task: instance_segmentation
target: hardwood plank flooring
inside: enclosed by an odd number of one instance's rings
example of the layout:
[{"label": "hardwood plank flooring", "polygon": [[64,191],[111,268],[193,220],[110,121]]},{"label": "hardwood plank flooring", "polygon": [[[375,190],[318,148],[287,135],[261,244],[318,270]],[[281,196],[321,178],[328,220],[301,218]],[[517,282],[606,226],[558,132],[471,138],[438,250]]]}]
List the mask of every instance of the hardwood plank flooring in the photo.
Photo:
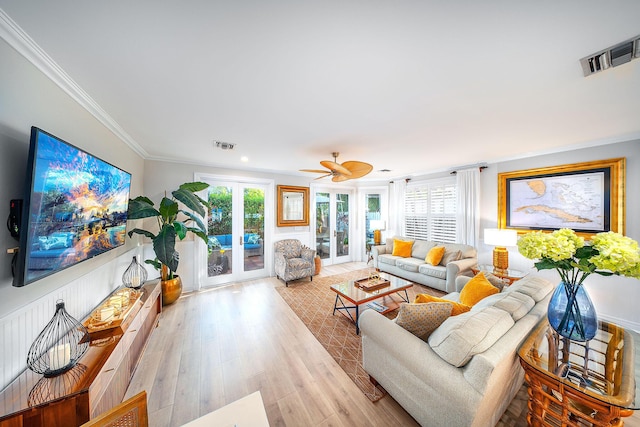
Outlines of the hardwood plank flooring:
[{"label": "hardwood plank flooring", "polygon": [[[274,278],[264,278],[187,294],[174,304],[164,308],[158,328],[154,331],[125,397],[130,397],[142,390],[147,390],[150,426],[161,427],[179,426],[256,391],[260,390],[270,426],[418,426],[416,422],[388,395],[374,403],[368,400],[282,299],[274,288],[285,284]],[[524,387],[500,420],[498,427],[526,426],[526,393]],[[366,267],[364,263],[347,263],[323,268],[321,276],[332,275]],[[627,427],[640,427],[640,413],[624,420]]]}]

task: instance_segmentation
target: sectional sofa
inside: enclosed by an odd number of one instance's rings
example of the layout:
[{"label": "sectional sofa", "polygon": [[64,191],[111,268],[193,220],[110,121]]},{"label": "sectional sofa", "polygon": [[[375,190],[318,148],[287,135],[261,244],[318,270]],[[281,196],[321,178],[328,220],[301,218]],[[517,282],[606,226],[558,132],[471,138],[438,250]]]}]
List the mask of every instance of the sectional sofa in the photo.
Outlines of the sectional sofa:
[{"label": "sectional sofa", "polygon": [[[436,427],[486,427],[495,425],[523,383],[524,374],[516,353],[518,346],[545,315],[554,285],[550,282],[537,276],[527,276],[496,294],[485,298],[474,305],[471,311],[447,318],[425,341],[374,310],[366,310],[360,315],[359,323],[362,339],[363,365],[365,370],[414,418],[423,426]],[[454,292],[442,298],[458,302],[460,293]],[[462,277],[458,279],[462,287],[470,278]]]}]

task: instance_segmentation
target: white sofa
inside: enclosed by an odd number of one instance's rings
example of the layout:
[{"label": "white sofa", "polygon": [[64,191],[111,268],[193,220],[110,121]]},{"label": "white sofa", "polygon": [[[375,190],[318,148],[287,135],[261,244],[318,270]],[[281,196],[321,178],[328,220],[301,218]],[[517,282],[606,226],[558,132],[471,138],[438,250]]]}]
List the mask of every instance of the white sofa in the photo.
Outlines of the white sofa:
[{"label": "white sofa", "polygon": [[[496,424],[523,383],[524,373],[519,363],[516,351],[520,344],[536,324],[546,315],[548,302],[554,287],[551,282],[537,276],[527,276],[499,293],[483,299],[468,312],[447,319],[424,341],[373,310],[366,310],[360,315],[359,323],[362,339],[363,367],[420,425],[432,427],[488,427]],[[443,297],[458,302],[459,293],[455,292]],[[457,280],[463,285],[470,279],[462,277]]]},{"label": "white sofa", "polygon": [[[402,237],[386,238],[386,245],[372,246],[373,266],[378,269],[414,282],[447,292],[460,291],[456,287],[456,278],[461,275],[472,276],[471,268],[477,265],[477,251],[474,247],[463,244],[439,243],[422,240],[416,240]],[[413,241],[411,257],[405,258],[393,255],[393,239],[409,240]],[[425,262],[426,255],[434,246],[445,246],[445,255],[440,264],[436,266],[431,265]],[[455,254],[459,254],[459,259],[448,261],[457,258]]]}]

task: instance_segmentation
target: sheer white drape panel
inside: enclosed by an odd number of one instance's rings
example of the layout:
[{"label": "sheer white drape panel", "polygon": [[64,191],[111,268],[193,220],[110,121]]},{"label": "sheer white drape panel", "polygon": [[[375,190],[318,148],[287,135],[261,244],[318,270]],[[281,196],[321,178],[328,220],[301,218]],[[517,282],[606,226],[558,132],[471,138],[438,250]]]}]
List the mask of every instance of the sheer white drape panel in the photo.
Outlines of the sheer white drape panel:
[{"label": "sheer white drape panel", "polygon": [[457,210],[457,242],[470,245],[476,247],[479,240],[480,210],[480,171],[478,167],[462,170],[458,170],[456,174],[456,179],[458,199]]},{"label": "sheer white drape panel", "polygon": [[395,235],[403,236],[405,231],[405,221],[404,208],[405,202],[406,180],[402,179],[390,183],[389,188],[389,223],[387,227],[386,237],[391,237]]},{"label": "sheer white drape panel", "polygon": [[[358,261],[367,260],[365,252],[366,252],[366,215],[354,214],[352,218],[352,222],[355,227],[353,231],[355,231],[350,238],[350,245],[355,244],[354,248],[361,248],[358,250],[353,252],[354,261]],[[353,212],[366,212],[366,194],[363,193],[361,189],[357,189],[357,194],[355,198],[356,208]]]}]

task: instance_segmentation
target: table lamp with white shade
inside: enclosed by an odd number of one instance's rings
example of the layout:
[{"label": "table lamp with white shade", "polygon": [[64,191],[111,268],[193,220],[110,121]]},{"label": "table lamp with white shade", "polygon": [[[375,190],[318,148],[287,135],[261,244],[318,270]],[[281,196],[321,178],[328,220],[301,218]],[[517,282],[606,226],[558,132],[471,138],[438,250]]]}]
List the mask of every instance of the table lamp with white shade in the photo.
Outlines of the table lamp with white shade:
[{"label": "table lamp with white shade", "polygon": [[381,244],[381,231],[385,229],[386,225],[384,220],[371,220],[370,223],[370,229],[372,229],[374,234],[374,244],[378,245]]},{"label": "table lamp with white shade", "polygon": [[517,243],[517,231],[508,229],[484,229],[484,243],[495,247],[493,251],[493,268],[498,272],[505,272],[509,267],[507,246],[515,246]]}]

